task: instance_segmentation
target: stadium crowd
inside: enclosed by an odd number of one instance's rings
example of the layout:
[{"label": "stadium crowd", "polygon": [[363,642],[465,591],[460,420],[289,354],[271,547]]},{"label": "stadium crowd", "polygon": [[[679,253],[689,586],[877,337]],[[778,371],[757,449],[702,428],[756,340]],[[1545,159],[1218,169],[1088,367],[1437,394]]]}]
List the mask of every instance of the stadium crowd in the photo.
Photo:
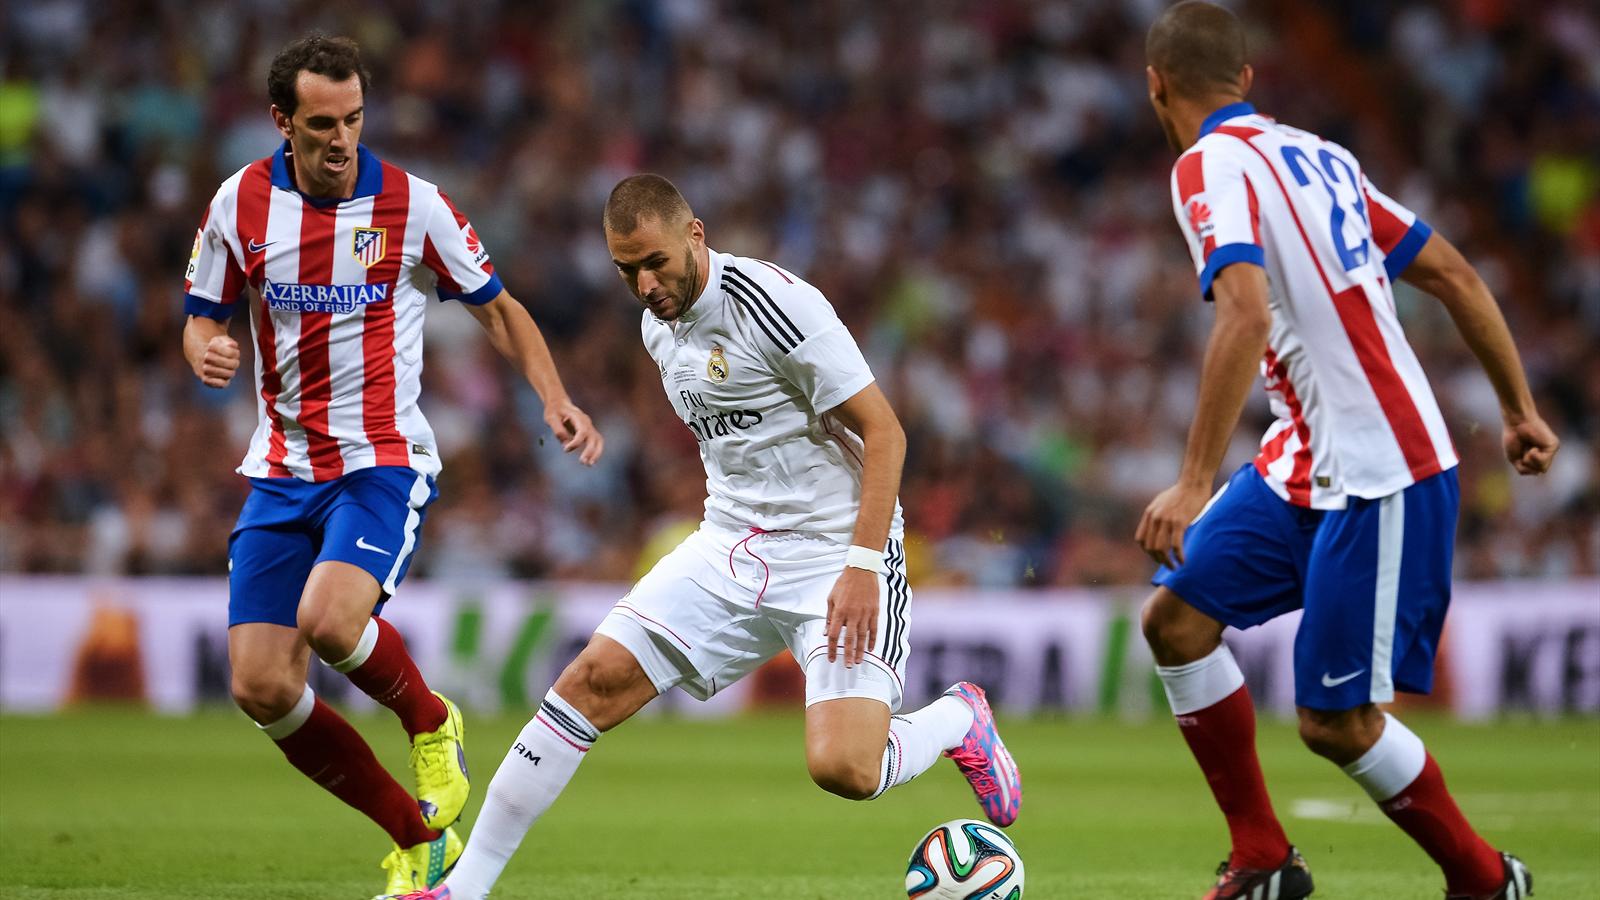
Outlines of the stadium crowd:
[{"label": "stadium crowd", "polygon": [[[619,177],[646,169],[673,178],[705,221],[713,248],[778,261],[822,288],[857,335],[909,433],[904,499],[914,582],[999,586],[1143,583],[1152,568],[1131,538],[1140,510],[1178,471],[1209,319],[1170,208],[1168,151],[1145,100],[1142,36],[1159,0],[818,2],[407,0],[363,4],[46,0],[0,8],[0,572],[220,573],[245,484],[234,472],[257,413],[249,369],[225,392],[201,387],[180,353],[182,272],[202,209],[220,179],[277,146],[265,99],[265,62],[287,40],[312,27],[357,38],[374,73],[364,141],[378,153],[442,185],[476,225],[507,284],[549,335],[570,391],[606,433],[606,458],[586,471],[546,439],[537,400],[488,346],[472,318],[449,303],[429,311],[423,402],[446,460],[416,570],[432,578],[539,577],[631,580],[643,556],[696,521],[704,489],[693,437],[674,417],[639,338],[639,310],[611,268],[598,224],[605,194]],[[1487,382],[1437,303],[1403,287],[1396,297],[1463,456],[1460,577],[1545,577],[1600,572],[1600,18],[1581,0],[1289,2],[1240,4],[1259,24],[1257,108],[1351,146],[1381,188],[1419,211],[1479,265],[1504,307],[1562,452],[1549,478],[1517,480],[1499,452],[1499,409]],[[1229,459],[1247,461],[1268,418],[1258,389]]]}]

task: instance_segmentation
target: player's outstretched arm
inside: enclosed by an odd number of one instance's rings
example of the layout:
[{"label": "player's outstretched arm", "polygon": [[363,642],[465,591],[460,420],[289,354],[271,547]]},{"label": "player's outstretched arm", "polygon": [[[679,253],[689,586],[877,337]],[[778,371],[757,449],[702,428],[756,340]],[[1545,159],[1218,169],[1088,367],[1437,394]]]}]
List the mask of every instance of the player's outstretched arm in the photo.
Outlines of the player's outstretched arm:
[{"label": "player's outstretched arm", "polygon": [[196,376],[208,387],[223,388],[229,383],[239,367],[241,357],[239,344],[227,334],[228,322],[201,316],[190,315],[187,320],[183,334],[183,345],[185,356]]},{"label": "player's outstretched arm", "polygon": [[1538,414],[1515,344],[1499,307],[1477,271],[1450,242],[1435,231],[1400,277],[1441,301],[1488,376],[1500,402],[1504,424],[1503,441],[1506,455],[1518,472],[1525,475],[1547,472],[1559,447],[1559,439]]},{"label": "player's outstretched arm", "polygon": [[[881,562],[898,496],[907,440],[900,422],[880,388],[874,382],[829,411],[861,438],[864,446],[861,499],[851,544],[872,551]],[[829,596],[827,626],[829,662],[834,661],[842,642],[847,666],[859,664],[877,639],[878,591],[877,573],[847,565]]]},{"label": "player's outstretched arm", "polygon": [[1253,264],[1236,264],[1225,267],[1212,282],[1216,317],[1201,370],[1199,393],[1178,482],[1160,494],[1146,508],[1136,531],[1136,542],[1159,564],[1174,566],[1183,563],[1182,537],[1188,525],[1198,516],[1212,492],[1212,483],[1224,456],[1268,341],[1271,325],[1268,282],[1265,269]]},{"label": "player's outstretched arm", "polygon": [[573,403],[563,384],[542,334],[525,308],[505,290],[492,300],[480,305],[469,305],[468,308],[483,327],[496,350],[515,365],[543,401],[545,421],[567,452],[578,452],[580,462],[592,466],[603,453],[603,438],[586,413]]}]

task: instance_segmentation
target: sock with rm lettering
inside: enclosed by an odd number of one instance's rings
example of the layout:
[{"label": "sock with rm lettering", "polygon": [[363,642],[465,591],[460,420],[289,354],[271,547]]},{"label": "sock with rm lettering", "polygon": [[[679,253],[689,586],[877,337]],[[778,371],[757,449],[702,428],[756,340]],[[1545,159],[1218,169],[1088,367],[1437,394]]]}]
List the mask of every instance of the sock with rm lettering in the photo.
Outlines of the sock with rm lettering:
[{"label": "sock with rm lettering", "polygon": [[552,804],[571,779],[586,754],[599,737],[599,731],[552,689],[545,697],[536,715],[525,725],[494,776],[464,852],[447,882],[453,900],[483,900],[534,823]]}]

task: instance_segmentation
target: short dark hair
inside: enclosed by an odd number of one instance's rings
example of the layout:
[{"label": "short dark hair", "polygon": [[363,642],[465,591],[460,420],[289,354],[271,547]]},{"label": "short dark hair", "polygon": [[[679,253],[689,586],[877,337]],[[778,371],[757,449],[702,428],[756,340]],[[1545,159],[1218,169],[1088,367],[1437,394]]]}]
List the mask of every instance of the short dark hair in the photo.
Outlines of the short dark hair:
[{"label": "short dark hair", "polygon": [[1176,93],[1197,99],[1211,93],[1236,88],[1241,71],[1247,63],[1245,30],[1239,19],[1228,9],[1204,0],[1185,0],[1167,9],[1152,25],[1147,35],[1146,50],[1148,64],[1168,79]]},{"label": "short dark hair", "polygon": [[685,199],[672,182],[658,174],[644,173],[626,177],[614,187],[605,206],[603,222],[604,229],[620,235],[630,234],[639,227],[642,218],[655,218],[664,223],[672,223],[682,217],[692,217],[692,211]]},{"label": "short dark hair", "polygon": [[303,71],[326,76],[332,80],[342,82],[354,75],[359,75],[363,96],[367,93],[370,83],[370,74],[362,62],[359,46],[350,38],[314,33],[287,44],[273,59],[268,72],[268,94],[272,104],[291,117],[298,107],[297,84],[299,73]]}]

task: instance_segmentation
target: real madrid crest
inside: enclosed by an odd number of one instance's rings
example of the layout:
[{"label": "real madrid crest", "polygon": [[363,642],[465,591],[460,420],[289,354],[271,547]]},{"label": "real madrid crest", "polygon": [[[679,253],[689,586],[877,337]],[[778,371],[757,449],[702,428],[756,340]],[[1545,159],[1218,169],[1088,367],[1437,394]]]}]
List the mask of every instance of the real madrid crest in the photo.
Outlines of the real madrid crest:
[{"label": "real madrid crest", "polygon": [[706,369],[707,377],[711,382],[720,384],[726,381],[729,375],[729,367],[722,348],[714,344],[711,353]]}]

